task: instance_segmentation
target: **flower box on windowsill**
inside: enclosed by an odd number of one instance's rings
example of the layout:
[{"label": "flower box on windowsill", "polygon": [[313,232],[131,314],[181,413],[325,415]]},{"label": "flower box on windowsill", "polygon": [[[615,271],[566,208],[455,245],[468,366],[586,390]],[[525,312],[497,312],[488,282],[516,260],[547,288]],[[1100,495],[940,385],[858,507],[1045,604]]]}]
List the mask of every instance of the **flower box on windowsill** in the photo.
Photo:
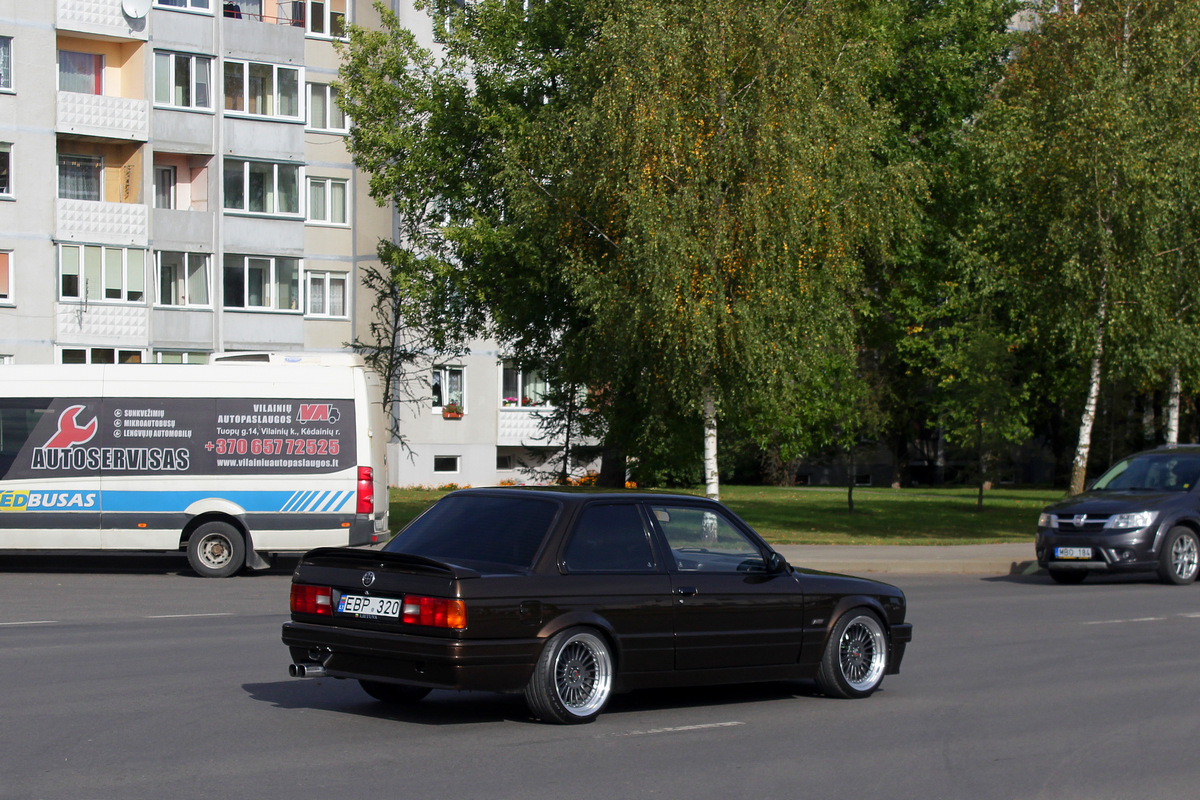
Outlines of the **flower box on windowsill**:
[{"label": "flower box on windowsill", "polygon": [[449,403],[442,407],[442,415],[444,419],[461,419],[464,413],[462,408],[456,403]]}]

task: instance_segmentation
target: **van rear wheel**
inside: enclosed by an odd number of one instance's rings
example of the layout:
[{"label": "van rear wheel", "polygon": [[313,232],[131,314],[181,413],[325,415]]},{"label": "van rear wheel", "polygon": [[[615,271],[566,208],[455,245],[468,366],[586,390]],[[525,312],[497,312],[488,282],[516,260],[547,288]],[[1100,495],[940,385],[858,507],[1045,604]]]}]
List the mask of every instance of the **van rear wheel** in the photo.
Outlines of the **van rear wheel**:
[{"label": "van rear wheel", "polygon": [[189,563],[194,571],[202,577],[211,578],[223,578],[233,575],[241,569],[245,562],[245,542],[240,532],[229,523],[213,521],[199,526],[191,535],[188,541],[187,551]]}]

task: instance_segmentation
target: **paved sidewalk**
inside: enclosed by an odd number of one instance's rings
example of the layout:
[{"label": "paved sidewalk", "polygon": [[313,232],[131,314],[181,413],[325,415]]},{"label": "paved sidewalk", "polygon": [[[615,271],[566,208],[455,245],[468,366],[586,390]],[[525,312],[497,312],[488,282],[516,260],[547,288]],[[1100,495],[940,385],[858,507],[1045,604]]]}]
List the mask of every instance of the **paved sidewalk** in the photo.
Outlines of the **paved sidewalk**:
[{"label": "paved sidewalk", "polygon": [[855,574],[883,573],[896,574],[919,574],[942,573],[1004,575],[1037,573],[1032,539],[1029,543],[943,546],[778,545],[774,547],[794,566],[811,568],[832,572]]}]

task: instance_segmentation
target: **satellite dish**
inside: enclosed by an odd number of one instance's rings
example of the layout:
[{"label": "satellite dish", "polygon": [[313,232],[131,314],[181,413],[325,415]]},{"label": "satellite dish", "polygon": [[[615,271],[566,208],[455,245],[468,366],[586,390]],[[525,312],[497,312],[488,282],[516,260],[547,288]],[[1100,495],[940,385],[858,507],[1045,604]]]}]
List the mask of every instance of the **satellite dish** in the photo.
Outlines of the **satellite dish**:
[{"label": "satellite dish", "polygon": [[140,19],[145,17],[150,10],[152,0],[122,0],[121,4],[123,12],[129,17],[135,19]]}]

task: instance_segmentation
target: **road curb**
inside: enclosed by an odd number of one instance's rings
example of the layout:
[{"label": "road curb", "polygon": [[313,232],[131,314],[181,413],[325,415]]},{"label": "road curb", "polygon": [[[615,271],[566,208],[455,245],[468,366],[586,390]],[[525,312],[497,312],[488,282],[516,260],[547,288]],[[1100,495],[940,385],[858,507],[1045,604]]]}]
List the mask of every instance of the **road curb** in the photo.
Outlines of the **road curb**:
[{"label": "road curb", "polygon": [[1032,556],[1032,544],[1019,544],[930,546],[918,545],[899,546],[879,545],[778,545],[774,546],[793,566],[854,574],[971,574],[1005,576],[1016,575],[1035,575],[1041,571]]}]

